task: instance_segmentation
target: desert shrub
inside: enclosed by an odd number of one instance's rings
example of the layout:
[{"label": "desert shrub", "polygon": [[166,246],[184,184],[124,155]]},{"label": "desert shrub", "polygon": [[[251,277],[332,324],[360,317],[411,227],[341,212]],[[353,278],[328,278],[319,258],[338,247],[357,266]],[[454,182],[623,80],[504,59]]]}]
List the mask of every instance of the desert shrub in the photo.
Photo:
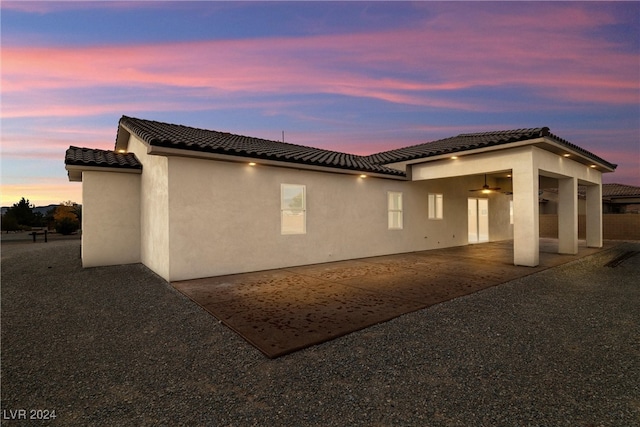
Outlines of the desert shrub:
[{"label": "desert shrub", "polygon": [[68,235],[76,232],[79,228],[79,222],[75,219],[68,217],[63,217],[55,222],[55,226],[56,232],[64,235]]}]

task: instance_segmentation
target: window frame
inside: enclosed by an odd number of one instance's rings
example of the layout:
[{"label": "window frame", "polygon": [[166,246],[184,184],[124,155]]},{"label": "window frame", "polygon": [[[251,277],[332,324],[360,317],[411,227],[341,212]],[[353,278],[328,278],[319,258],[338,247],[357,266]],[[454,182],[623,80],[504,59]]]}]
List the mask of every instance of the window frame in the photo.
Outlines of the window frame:
[{"label": "window frame", "polygon": [[[281,225],[280,229],[281,235],[302,235],[307,234],[307,228],[306,224],[307,214],[307,198],[306,185],[302,184],[295,184],[281,183],[280,200],[280,211]],[[301,189],[302,199],[302,207],[291,207],[291,205],[285,206],[286,201],[285,196],[285,189],[290,188],[294,188]],[[285,227],[286,217],[302,216],[302,224],[301,229],[295,229],[292,227]]]},{"label": "window frame", "polygon": [[[387,191],[387,207],[388,229],[391,230],[402,230],[404,225],[404,221],[403,198],[403,192],[397,191]],[[399,201],[398,206],[397,207],[395,201]],[[396,200],[395,197],[399,197]]]},{"label": "window frame", "polygon": [[428,193],[428,219],[433,220],[444,220],[444,198],[442,193]]}]

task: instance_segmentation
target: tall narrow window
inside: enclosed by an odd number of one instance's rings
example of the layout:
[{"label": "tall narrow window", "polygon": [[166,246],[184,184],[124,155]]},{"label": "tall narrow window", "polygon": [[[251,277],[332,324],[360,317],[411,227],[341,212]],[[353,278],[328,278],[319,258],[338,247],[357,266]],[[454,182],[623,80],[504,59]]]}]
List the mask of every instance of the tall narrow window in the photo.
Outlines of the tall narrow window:
[{"label": "tall narrow window", "polygon": [[403,213],[402,192],[388,192],[388,229],[403,229]]},{"label": "tall narrow window", "polygon": [[512,225],[514,224],[513,217],[513,200],[510,200],[509,203],[509,211],[510,221],[510,225]]},{"label": "tall narrow window", "polygon": [[428,219],[443,219],[443,194],[428,194]]},{"label": "tall narrow window", "polygon": [[302,185],[288,184],[281,184],[281,234],[306,234],[306,186]]}]

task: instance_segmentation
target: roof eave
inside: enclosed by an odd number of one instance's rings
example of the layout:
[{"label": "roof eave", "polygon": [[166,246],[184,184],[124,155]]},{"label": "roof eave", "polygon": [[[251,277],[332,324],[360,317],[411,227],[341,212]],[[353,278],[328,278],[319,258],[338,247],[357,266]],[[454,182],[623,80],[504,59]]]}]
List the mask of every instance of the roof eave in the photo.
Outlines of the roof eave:
[{"label": "roof eave", "polygon": [[469,150],[453,150],[445,153],[402,161],[386,163],[385,165],[400,164],[408,165],[434,161],[445,159],[449,159],[455,156],[458,157],[482,153],[514,148],[535,144],[543,142],[544,138],[535,138],[537,139],[532,139],[504,144],[486,146]]},{"label": "roof eave", "polygon": [[253,162],[264,165],[289,168],[355,175],[365,175],[368,177],[375,177],[387,179],[402,180],[407,180],[406,174],[400,170],[398,173],[386,173],[372,170],[344,168],[316,165],[301,162],[289,161],[281,161],[259,157],[216,153],[204,151],[186,150],[178,148],[174,148],[154,145],[150,145],[148,154],[152,155],[175,156],[223,161],[247,164]]},{"label": "roof eave", "polygon": [[587,155],[553,138],[545,136],[537,138],[503,144],[499,144],[481,147],[469,150],[453,150],[445,153],[402,161],[386,163],[385,165],[408,165],[435,161],[445,159],[449,159],[455,156],[460,157],[476,154],[516,148],[524,146],[536,146],[559,155],[569,154],[570,159],[591,167],[594,165],[596,169],[602,172],[614,172],[617,165],[605,161],[594,155]]},{"label": "roof eave", "polygon": [[88,171],[111,172],[123,173],[142,174],[142,168],[115,167],[113,166],[96,166],[90,165],[70,164],[66,164],[65,168],[68,172],[68,177],[71,182],[82,182],[82,173]]},{"label": "roof eave", "polygon": [[126,126],[120,121],[118,128],[115,145],[114,151],[119,152],[124,152],[128,151],[128,146],[130,135],[134,133]]},{"label": "roof eave", "polygon": [[586,165],[590,167],[594,167],[598,170],[604,173],[614,172],[617,166],[617,165],[608,162],[589,152],[571,144],[569,144],[552,137],[544,137],[542,142],[538,145],[546,145],[543,148],[554,153]]}]

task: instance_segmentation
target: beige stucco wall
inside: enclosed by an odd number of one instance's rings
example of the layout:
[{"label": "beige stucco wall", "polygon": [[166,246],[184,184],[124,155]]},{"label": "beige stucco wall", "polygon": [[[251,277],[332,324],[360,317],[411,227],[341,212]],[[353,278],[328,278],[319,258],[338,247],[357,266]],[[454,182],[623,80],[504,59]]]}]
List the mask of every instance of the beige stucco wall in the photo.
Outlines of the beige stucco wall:
[{"label": "beige stucco wall", "polygon": [[143,168],[140,185],[140,231],[141,241],[140,245],[141,261],[160,276],[168,280],[170,276],[169,259],[169,222],[168,207],[169,203],[168,180],[168,159],[162,156],[148,155],[146,145],[133,136],[129,138],[128,151],[134,153],[142,164]]},{"label": "beige stucco wall", "polygon": [[140,212],[139,207],[141,174],[111,172],[89,171],[84,171],[82,175],[83,203],[82,228],[82,262],[85,267],[125,264],[140,262]]},{"label": "beige stucco wall", "polygon": [[[169,157],[170,273],[167,280],[178,280],[325,262],[467,244],[467,201],[469,185],[478,185],[469,178],[410,182],[286,168],[177,157]],[[303,235],[280,235],[280,187],[282,183],[306,185],[307,209],[307,233]],[[403,191],[404,225],[403,230],[389,230],[387,222],[387,191]],[[491,196],[490,209],[501,212],[492,223],[492,240],[510,237],[510,227],[497,231],[509,217],[508,197],[503,195]],[[429,192],[444,194],[444,220],[427,220]]]}]

